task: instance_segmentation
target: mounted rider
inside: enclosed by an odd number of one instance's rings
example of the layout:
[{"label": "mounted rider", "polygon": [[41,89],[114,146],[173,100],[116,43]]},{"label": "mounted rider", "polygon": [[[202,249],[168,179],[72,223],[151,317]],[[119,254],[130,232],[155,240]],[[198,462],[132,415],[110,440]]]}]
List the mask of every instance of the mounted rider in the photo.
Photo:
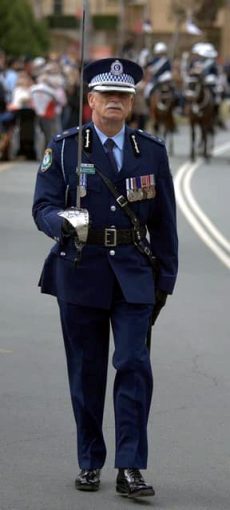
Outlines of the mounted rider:
[{"label": "mounted rider", "polygon": [[195,44],[192,49],[193,60],[190,63],[189,75],[200,74],[200,79],[202,79],[204,86],[208,88],[211,92],[213,96],[215,105],[217,123],[222,126],[222,122],[219,118],[219,111],[220,105],[224,97],[224,87],[218,67],[217,61],[218,53],[216,49],[212,43],[206,42],[201,42]]},{"label": "mounted rider", "polygon": [[171,62],[168,55],[168,47],[164,42],[160,41],[154,45],[153,50],[153,59],[149,61],[146,67],[148,78],[148,82],[145,88],[145,92],[144,93],[147,101],[149,97],[162,83],[172,84],[172,67]]}]

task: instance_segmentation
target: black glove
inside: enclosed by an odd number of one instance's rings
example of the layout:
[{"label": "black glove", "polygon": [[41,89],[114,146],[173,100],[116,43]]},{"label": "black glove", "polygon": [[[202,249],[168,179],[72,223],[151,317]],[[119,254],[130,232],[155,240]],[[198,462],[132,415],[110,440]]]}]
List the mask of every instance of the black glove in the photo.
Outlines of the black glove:
[{"label": "black glove", "polygon": [[64,219],[62,226],[62,233],[63,237],[76,237],[76,231],[75,229],[68,220]]},{"label": "black glove", "polygon": [[168,294],[165,292],[159,289],[157,289],[156,292],[156,299],[152,314],[152,325],[154,325],[157,318],[161,310],[165,305],[167,297]]}]

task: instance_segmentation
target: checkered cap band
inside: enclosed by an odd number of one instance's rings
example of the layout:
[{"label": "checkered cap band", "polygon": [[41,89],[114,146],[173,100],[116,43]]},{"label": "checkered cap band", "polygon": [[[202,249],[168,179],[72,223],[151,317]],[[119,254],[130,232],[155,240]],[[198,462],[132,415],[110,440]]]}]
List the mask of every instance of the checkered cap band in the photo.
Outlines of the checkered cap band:
[{"label": "checkered cap band", "polygon": [[133,77],[127,74],[123,73],[119,75],[115,75],[109,72],[110,73],[103,73],[99,74],[92,78],[91,82],[89,83],[89,87],[94,87],[97,85],[106,85],[110,86],[115,85],[124,85],[128,87],[134,87],[135,83]]}]

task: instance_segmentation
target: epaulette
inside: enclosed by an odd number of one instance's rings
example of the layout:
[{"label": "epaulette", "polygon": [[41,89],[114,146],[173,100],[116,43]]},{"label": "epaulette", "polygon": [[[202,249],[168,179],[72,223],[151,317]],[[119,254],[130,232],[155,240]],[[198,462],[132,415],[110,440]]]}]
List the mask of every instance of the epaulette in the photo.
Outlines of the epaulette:
[{"label": "epaulette", "polygon": [[77,133],[78,135],[79,127],[74,127],[72,128],[71,128],[62,132],[62,133],[56,135],[54,139],[56,141],[60,141],[64,139],[65,138],[72,136],[76,136]]},{"label": "epaulette", "polygon": [[139,135],[144,136],[144,137],[149,139],[150,140],[163,146],[165,146],[165,141],[163,139],[156,136],[146,131],[144,131],[140,129],[138,129],[137,132]]}]

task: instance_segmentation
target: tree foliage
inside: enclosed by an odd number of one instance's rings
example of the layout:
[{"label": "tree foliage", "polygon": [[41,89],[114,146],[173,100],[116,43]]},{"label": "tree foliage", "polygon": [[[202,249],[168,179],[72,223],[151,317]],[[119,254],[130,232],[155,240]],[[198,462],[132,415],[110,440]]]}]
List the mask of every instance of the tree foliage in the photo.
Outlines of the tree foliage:
[{"label": "tree foliage", "polygon": [[218,13],[219,9],[224,6],[226,2],[223,0],[203,0],[199,9],[197,10],[196,15],[196,20],[200,22],[201,24],[206,23],[211,23],[215,21]]},{"label": "tree foliage", "polygon": [[205,25],[210,24],[214,22],[221,7],[223,7],[227,2],[227,0],[175,0],[171,0],[171,15],[175,18],[182,23],[190,16],[192,17],[193,21],[197,22],[201,25]]},{"label": "tree foliage", "polygon": [[31,6],[27,0],[0,0],[0,48],[4,50],[7,53],[16,56],[25,55],[29,55],[33,57],[44,53],[49,48],[49,41],[48,30],[45,22],[36,20]]}]

